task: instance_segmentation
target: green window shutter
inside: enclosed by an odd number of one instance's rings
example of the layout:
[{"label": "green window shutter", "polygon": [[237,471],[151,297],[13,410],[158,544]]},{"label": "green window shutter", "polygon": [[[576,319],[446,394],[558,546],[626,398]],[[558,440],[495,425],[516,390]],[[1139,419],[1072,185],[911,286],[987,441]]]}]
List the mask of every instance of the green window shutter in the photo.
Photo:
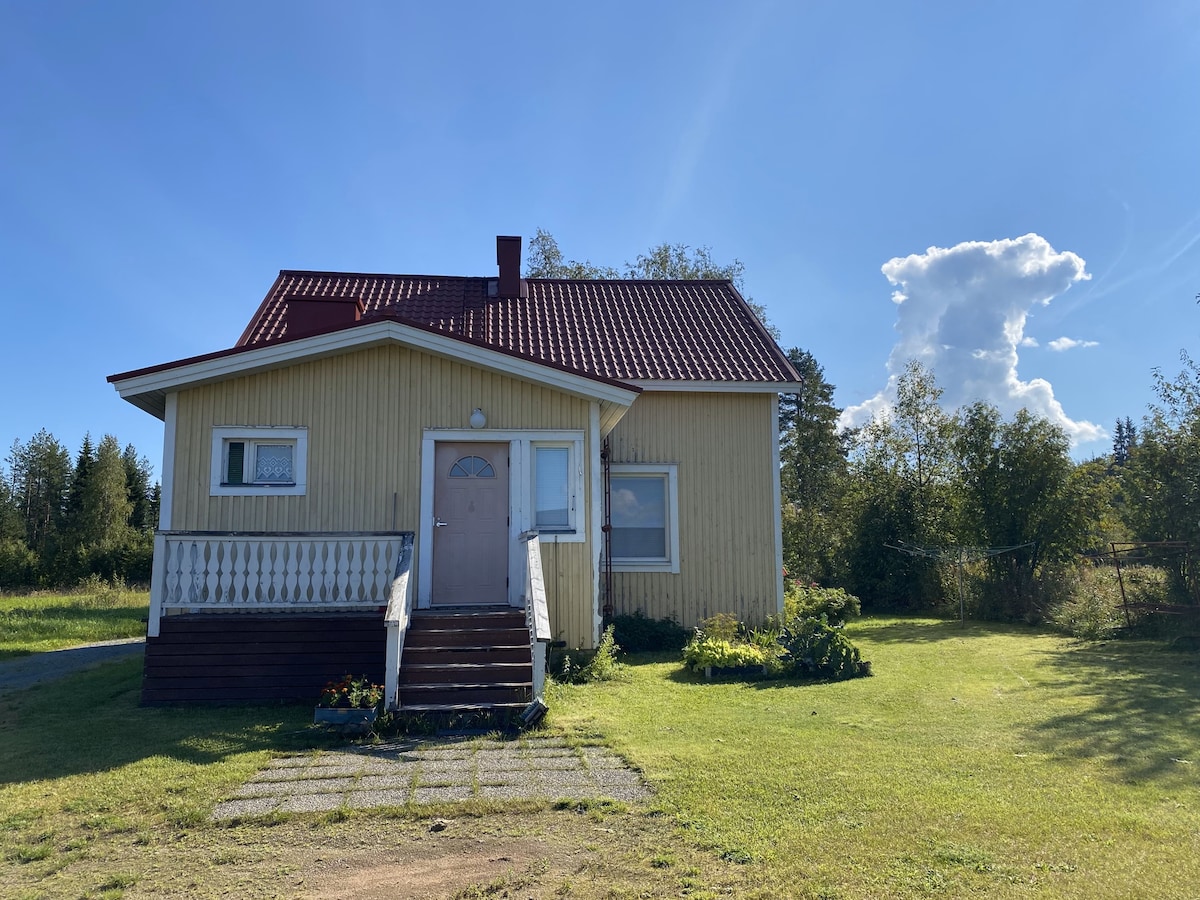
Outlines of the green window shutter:
[{"label": "green window shutter", "polygon": [[228,443],[226,483],[232,485],[240,485],[244,483],[243,475],[245,451],[245,443],[240,441],[232,441]]}]

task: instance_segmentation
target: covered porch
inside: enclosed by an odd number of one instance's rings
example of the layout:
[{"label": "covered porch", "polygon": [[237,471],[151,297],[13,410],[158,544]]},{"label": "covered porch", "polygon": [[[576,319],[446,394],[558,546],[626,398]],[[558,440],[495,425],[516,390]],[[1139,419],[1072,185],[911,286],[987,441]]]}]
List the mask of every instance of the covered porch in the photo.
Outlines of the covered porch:
[{"label": "covered porch", "polygon": [[413,532],[243,532],[159,531],[156,538],[142,703],[314,701],[324,684],[347,674],[364,675],[385,685],[385,704],[391,710],[479,709],[522,706],[542,693],[550,628],[538,535],[521,534],[514,558],[521,559],[524,587],[518,607],[415,610],[413,585],[414,537]]}]

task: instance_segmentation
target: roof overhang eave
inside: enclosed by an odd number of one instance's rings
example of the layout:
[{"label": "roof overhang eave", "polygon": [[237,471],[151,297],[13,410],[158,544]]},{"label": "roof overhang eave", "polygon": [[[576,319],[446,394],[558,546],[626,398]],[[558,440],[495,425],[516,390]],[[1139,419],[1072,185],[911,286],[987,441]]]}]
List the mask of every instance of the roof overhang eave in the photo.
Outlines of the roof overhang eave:
[{"label": "roof overhang eave", "polygon": [[261,372],[390,343],[396,343],[554,389],[616,408],[628,408],[642,391],[634,384],[596,378],[490,348],[461,338],[389,320],[361,324],[308,337],[262,345],[112,376],[109,380],[122,398],[162,420],[165,416],[165,398],[168,393],[257,372]]},{"label": "roof overhang eave", "polygon": [[648,392],[696,392],[719,393],[795,393],[803,390],[803,383],[794,381],[729,381],[707,380],[639,380],[629,380],[628,383]]}]

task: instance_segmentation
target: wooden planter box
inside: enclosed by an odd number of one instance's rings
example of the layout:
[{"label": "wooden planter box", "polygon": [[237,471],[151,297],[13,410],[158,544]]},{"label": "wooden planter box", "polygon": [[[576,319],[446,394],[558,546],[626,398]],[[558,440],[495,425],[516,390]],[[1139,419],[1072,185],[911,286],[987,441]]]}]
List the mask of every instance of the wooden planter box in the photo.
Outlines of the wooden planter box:
[{"label": "wooden planter box", "polygon": [[377,709],[360,709],[315,707],[314,712],[314,724],[328,726],[339,730],[345,733],[365,733],[371,730],[377,716]]}]

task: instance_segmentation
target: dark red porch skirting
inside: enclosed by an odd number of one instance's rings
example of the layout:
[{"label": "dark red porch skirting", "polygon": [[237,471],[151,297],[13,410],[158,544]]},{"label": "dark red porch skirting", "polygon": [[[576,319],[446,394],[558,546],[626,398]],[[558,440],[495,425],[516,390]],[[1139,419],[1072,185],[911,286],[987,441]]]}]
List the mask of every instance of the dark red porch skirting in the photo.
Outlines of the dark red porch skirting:
[{"label": "dark red porch skirting", "polygon": [[205,613],[162,617],[159,636],[147,639],[142,697],[143,705],[174,703],[221,703],[281,701],[308,702],[315,706],[321,689],[329,682],[350,673],[383,684],[386,636],[382,613],[360,614],[211,614]]}]

